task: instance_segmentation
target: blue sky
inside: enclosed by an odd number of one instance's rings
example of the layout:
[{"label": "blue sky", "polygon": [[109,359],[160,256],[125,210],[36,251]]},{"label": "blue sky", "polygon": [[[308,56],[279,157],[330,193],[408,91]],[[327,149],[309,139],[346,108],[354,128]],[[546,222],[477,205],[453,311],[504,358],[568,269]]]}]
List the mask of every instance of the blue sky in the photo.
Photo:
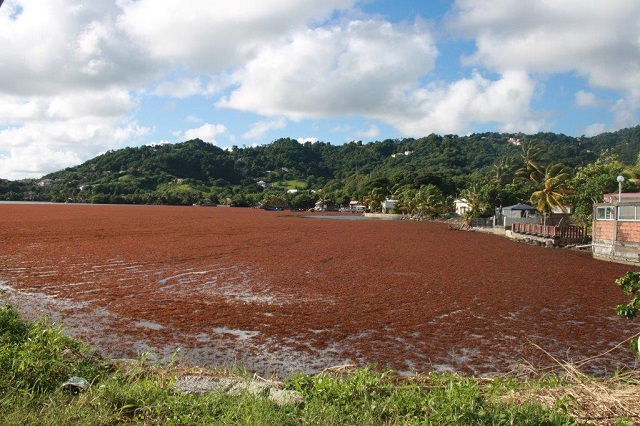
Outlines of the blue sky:
[{"label": "blue sky", "polygon": [[636,0],[589,1],[579,0],[269,0],[193,0],[182,2],[163,0],[5,0],[0,13],[0,179],[33,178],[83,162],[107,150],[158,143],[175,143],[197,137],[221,147],[263,145],[281,137],[340,144],[353,140],[371,141],[438,134],[467,134],[476,132],[535,133],[540,131],[589,136],[640,124],[640,3]]}]

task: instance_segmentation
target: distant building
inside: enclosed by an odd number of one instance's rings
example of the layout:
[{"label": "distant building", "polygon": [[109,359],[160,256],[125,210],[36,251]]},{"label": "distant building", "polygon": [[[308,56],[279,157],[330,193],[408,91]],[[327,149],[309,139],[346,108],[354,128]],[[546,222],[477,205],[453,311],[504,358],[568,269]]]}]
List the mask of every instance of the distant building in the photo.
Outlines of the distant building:
[{"label": "distant building", "polygon": [[349,203],[348,207],[341,208],[340,211],[345,212],[355,212],[362,213],[366,211],[366,205],[357,200],[353,200]]},{"label": "distant building", "polygon": [[466,214],[470,211],[470,206],[467,199],[463,198],[459,199],[455,199],[454,202],[454,209],[456,213],[460,216],[464,216]]},{"label": "distant building", "polygon": [[407,150],[402,153],[396,153],[391,155],[392,159],[393,158],[404,156],[408,156],[412,154],[414,152],[412,151]]},{"label": "distant building", "polygon": [[322,200],[320,200],[315,203],[315,207],[312,210],[320,212],[329,211],[331,206],[330,206],[329,202]]},{"label": "distant building", "polygon": [[398,202],[398,200],[392,200],[386,199],[381,203],[381,207],[382,213],[391,213],[395,207]]}]

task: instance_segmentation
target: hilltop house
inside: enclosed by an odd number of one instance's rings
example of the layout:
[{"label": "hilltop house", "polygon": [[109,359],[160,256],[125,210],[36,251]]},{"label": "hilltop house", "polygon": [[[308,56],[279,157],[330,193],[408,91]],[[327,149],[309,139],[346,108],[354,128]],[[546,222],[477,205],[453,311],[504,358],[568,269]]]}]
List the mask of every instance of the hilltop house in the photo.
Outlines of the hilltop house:
[{"label": "hilltop house", "polygon": [[634,264],[640,263],[640,193],[626,193],[620,194],[616,193],[604,195],[605,202],[594,204],[592,231],[592,252],[594,257]]}]

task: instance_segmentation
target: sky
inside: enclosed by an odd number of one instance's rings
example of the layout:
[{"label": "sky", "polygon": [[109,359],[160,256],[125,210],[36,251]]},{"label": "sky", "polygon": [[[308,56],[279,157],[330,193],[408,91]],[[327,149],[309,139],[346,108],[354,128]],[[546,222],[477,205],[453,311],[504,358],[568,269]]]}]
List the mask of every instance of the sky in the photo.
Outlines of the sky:
[{"label": "sky", "polygon": [[184,0],[5,0],[0,7],[0,178],[15,180],[36,177],[82,163],[106,151],[135,146],[179,142],[199,138],[222,148],[259,146],[287,136],[303,143],[321,141],[337,145],[354,140],[367,142],[441,134],[556,132],[572,136],[590,136],[640,124],[640,1],[632,0]]}]

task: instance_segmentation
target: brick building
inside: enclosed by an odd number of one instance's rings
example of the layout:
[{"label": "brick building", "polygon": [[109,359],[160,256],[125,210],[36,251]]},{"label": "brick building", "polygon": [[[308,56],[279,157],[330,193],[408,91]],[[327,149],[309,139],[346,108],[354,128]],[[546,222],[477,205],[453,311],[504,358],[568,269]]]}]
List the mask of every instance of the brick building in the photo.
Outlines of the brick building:
[{"label": "brick building", "polygon": [[608,202],[595,204],[593,214],[592,241],[593,257],[636,264],[640,264],[640,193],[624,193],[618,198],[618,194],[608,194],[603,198]]}]

